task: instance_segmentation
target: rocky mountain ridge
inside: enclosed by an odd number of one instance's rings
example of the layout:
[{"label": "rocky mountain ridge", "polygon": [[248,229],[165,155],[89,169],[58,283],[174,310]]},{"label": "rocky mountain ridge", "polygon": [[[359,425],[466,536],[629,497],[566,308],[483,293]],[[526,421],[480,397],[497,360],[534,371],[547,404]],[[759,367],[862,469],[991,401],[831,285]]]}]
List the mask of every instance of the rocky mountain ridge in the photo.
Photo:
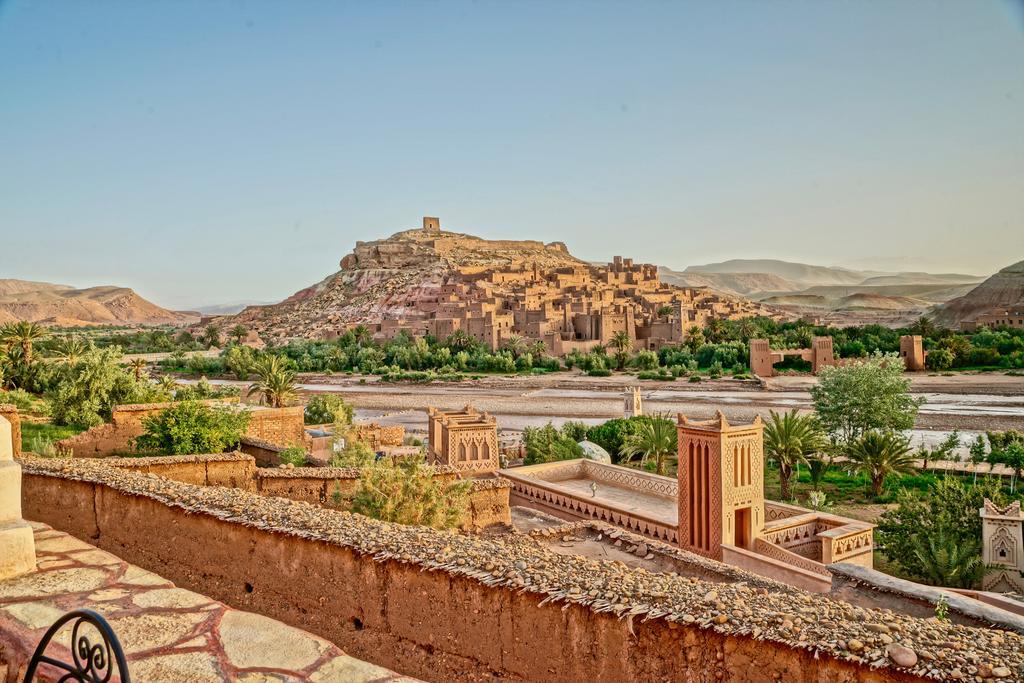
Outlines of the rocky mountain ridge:
[{"label": "rocky mountain ridge", "polygon": [[140,324],[152,325],[163,324],[183,325],[194,322],[199,318],[196,314],[165,309],[145,299],[129,288],[113,286],[100,286],[78,289],[65,285],[0,278],[0,323],[26,320],[46,325],[69,326]]},{"label": "rocky mountain ridge", "polygon": [[962,296],[951,300],[938,307],[935,312],[937,321],[954,328],[965,322],[972,322],[985,314],[1001,310],[1024,310],[1024,260],[1003,268]]}]

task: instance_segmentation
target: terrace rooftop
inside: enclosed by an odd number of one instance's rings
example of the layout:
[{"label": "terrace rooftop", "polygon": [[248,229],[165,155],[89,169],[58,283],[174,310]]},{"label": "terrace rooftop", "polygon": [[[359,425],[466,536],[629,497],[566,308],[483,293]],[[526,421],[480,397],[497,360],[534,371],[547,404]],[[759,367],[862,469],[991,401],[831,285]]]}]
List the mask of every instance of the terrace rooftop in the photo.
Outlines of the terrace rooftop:
[{"label": "terrace rooftop", "polygon": [[[38,571],[0,582],[0,674],[5,671],[21,680],[23,670],[46,630],[62,615],[76,609],[91,609],[105,616],[125,649],[129,672],[137,681],[188,681],[195,683],[255,680],[362,681],[413,681],[383,668],[349,656],[329,641],[265,616],[234,609],[201,594],[175,587],[173,583],[45,524],[33,523]],[[46,650],[48,655],[69,662],[70,623]],[[44,666],[37,674],[49,673]]]}]

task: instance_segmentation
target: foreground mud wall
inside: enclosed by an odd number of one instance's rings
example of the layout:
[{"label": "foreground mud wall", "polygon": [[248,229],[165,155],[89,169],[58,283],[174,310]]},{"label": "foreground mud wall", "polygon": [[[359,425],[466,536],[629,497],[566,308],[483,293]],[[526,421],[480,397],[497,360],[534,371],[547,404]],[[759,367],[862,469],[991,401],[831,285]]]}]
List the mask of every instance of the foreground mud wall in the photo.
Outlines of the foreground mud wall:
[{"label": "foreground mud wall", "polygon": [[[777,609],[816,609],[823,597],[762,594],[742,584],[727,586],[638,571],[547,551],[526,537],[496,540],[382,523],[349,514],[226,488],[199,487],[100,467],[95,462],[25,460],[25,516],[63,529],[144,568],[158,569],[166,578],[240,608],[257,611],[324,636],[356,656],[429,680],[704,681],[887,682],[921,680],[909,672],[840,659],[823,644],[787,643],[773,625],[757,626],[741,603],[758,599]],[[716,607],[706,599],[711,586],[734,608],[734,618],[710,618]],[[835,603],[834,608],[851,611],[848,634],[870,639],[860,610]],[[546,586],[535,581],[536,572],[547,572]],[[603,589],[616,603],[593,597]],[[1024,641],[1018,638],[1005,647],[1021,649]],[[884,614],[884,618],[899,621],[900,615]]]}]

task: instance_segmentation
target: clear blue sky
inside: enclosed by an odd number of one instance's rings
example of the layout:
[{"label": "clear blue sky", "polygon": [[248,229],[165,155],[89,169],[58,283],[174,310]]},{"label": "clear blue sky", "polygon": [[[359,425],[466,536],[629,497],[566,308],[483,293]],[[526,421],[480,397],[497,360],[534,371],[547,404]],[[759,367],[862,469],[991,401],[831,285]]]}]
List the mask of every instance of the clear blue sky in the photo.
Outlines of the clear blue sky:
[{"label": "clear blue sky", "polygon": [[355,243],[418,225],[421,215],[438,215],[444,227],[488,237],[563,240],[578,256],[599,261],[620,254],[673,267],[737,257],[773,257],[817,263],[987,273],[1024,257],[1024,12],[1019,1],[969,0],[954,2],[804,2],[715,0],[707,2],[133,2],[0,0],[0,276],[86,285],[125,284],[163,305],[182,307],[243,299],[277,300],[328,275]]}]

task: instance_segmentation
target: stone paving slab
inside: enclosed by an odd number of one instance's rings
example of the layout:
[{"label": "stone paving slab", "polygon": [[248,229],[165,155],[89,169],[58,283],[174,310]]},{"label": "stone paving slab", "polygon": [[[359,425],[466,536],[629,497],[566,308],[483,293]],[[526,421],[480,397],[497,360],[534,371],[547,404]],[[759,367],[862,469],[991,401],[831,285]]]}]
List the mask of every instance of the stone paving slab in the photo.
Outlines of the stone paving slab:
[{"label": "stone paving slab", "polygon": [[[37,571],[0,582],[0,683],[22,681],[27,661],[49,626],[63,614],[74,609],[92,609],[104,615],[122,642],[134,682],[199,683],[230,681],[398,682],[415,680],[349,656],[328,641],[259,614],[236,610],[205,596],[173,586],[172,582],[43,524],[33,523],[37,552]],[[69,626],[51,644],[46,654],[71,662]],[[40,672],[39,680],[54,680],[51,669]]]}]

